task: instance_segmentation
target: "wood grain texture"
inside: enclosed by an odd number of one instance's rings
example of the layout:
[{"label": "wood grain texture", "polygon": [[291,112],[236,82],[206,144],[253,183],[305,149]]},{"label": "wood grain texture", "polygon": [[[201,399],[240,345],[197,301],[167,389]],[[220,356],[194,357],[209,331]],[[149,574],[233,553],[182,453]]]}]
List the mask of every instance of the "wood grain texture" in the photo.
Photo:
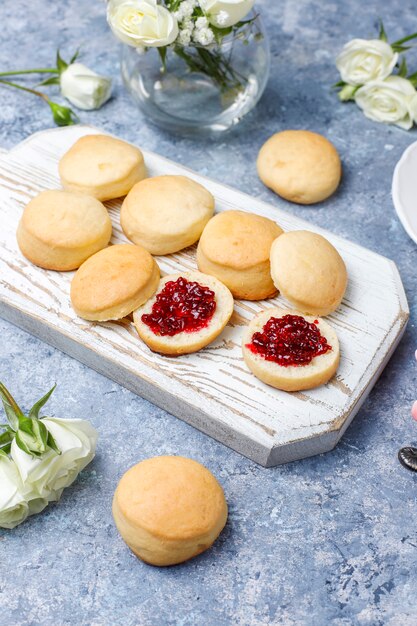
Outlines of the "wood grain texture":
[{"label": "wood grain texture", "polygon": [[[328,318],[338,333],[341,347],[341,363],[337,376],[325,386],[311,391],[288,394],[266,386],[251,374],[242,360],[240,345],[242,326],[263,308],[289,305],[281,296],[264,302],[235,301],[235,312],[229,325],[215,342],[198,353],[173,359],[154,354],[140,341],[132,324],[127,319],[120,322],[90,323],[75,316],[69,301],[69,286],[73,273],[46,271],[31,265],[19,252],[15,236],[17,224],[25,204],[41,190],[60,187],[57,167],[60,156],[82,135],[100,132],[84,125],[37,133],[5,155],[0,154],[0,217],[1,221],[0,278],[0,315],[114,380],[264,466],[271,466],[327,451],[334,447],[371,389],[391,355],[405,328],[409,315],[407,303],[400,278],[393,262],[247,195],[210,180],[155,154],[143,151],[150,175],[185,174],[206,186],[216,196],[216,210],[235,209],[253,211],[277,221],[285,230],[306,229],[323,234],[335,245],[345,260],[349,275],[348,291],[340,308]],[[157,258],[163,274],[195,269],[195,246],[175,254]],[[113,223],[113,244],[126,241],[119,224],[119,209],[121,202],[117,200],[106,203]]]}]

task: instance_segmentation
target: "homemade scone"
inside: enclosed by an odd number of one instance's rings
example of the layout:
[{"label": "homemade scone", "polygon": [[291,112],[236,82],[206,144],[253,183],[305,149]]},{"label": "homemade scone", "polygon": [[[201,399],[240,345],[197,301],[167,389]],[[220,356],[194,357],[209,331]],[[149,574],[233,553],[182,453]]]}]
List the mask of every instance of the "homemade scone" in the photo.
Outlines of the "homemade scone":
[{"label": "homemade scone", "polygon": [[89,257],[108,245],[112,231],[111,221],[107,211],[103,204],[94,198],[83,194],[66,192],[61,190],[48,190],[40,193],[27,204],[20,220],[17,231],[17,241],[22,254],[34,264],[46,269],[61,271],[67,271],[76,269]]},{"label": "homemade scone", "polygon": [[257,161],[258,174],[263,183],[279,195],[292,202],[302,204],[313,204],[324,200],[335,192],[340,182],[342,171],[340,159],[337,150],[331,142],[321,135],[310,131],[302,130],[288,130],[277,133],[267,140],[260,150]]},{"label": "homemade scone", "polygon": [[344,295],[347,285],[347,273],[345,264],[341,256],[331,243],[321,235],[308,231],[292,231],[281,235],[271,246],[271,273],[275,286],[292,305],[302,312],[317,315],[327,315],[337,309]]},{"label": "homemade scone", "polygon": [[245,362],[254,375],[265,383],[278,389],[290,392],[311,389],[327,383],[337,371],[340,358],[338,337],[335,332],[327,322],[314,316],[306,316],[301,313],[277,308],[272,308],[263,311],[254,317],[244,331],[242,342],[243,355]]},{"label": "homemade scone", "polygon": [[59,163],[59,173],[63,187],[68,191],[78,191],[104,201],[126,195],[134,185],[146,176],[146,170],[142,153],[139,149],[130,144],[116,138],[106,135],[86,135],[77,140],[73,146],[64,154]]},{"label": "homemade scone", "polygon": [[228,509],[222,488],[211,472],[197,461],[177,456],[159,456],[142,461],[128,470],[121,479],[114,494],[113,505],[113,516],[117,527],[123,539],[133,552],[146,563],[158,566],[168,566],[183,562],[205,551],[213,544],[226,524]]},{"label": "homemade scone", "polygon": [[122,229],[129,240],[146,248],[151,254],[162,255],[173,253],[189,246],[197,241],[209,219],[213,216],[215,201],[211,193],[200,184],[187,177],[178,175],[165,175],[145,179],[134,186],[125,199],[121,209],[120,218]]},{"label": "homemade scone", "polygon": [[153,258],[144,248],[130,244],[117,244],[102,250],[89,258],[77,271],[72,281],[70,293],[72,305],[78,316],[91,321],[104,321],[121,319],[143,304],[154,294],[159,282],[159,267]]},{"label": "homemade scone", "polygon": [[169,275],[162,278],[154,296],[134,312],[133,316],[135,325],[139,335],[151,350],[162,354],[175,356],[195,352],[212,342],[222,331],[232,315],[234,302],[232,295],[227,287],[214,277],[196,271],[188,273]]},{"label": "homemade scone", "polygon": [[214,276],[224,283],[230,290],[234,297],[249,300],[258,300],[274,296],[277,290],[272,281],[270,270],[270,249],[273,241],[283,233],[282,229],[272,220],[258,215],[237,210],[228,210],[218,214],[209,221],[202,234],[197,249],[197,263],[200,271]]}]

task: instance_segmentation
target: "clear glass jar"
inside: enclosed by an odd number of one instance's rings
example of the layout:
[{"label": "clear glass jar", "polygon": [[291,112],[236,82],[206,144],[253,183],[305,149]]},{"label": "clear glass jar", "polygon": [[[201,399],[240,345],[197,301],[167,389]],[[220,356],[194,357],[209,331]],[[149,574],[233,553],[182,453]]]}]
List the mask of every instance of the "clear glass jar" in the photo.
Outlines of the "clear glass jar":
[{"label": "clear glass jar", "polygon": [[[230,35],[224,38],[221,43],[204,47],[196,45],[188,46],[169,46],[163,63],[158,48],[142,50],[123,45],[121,59],[121,72],[126,85],[146,117],[160,127],[183,134],[210,134],[222,132],[237,124],[258,102],[265,88],[269,74],[270,62],[269,42],[261,19],[259,15],[246,26],[240,29],[234,36]],[[254,13],[247,18],[255,18]]]}]

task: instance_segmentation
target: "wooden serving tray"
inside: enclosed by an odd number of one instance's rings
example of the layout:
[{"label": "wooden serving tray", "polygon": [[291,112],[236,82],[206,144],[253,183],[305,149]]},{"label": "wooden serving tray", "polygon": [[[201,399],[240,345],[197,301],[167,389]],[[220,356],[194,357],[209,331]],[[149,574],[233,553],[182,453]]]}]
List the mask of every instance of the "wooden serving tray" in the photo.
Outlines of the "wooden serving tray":
[{"label": "wooden serving tray", "polygon": [[[338,373],[326,386],[306,392],[285,393],[267,386],[253,376],[243,362],[240,348],[242,328],[253,315],[265,307],[290,305],[281,297],[261,302],[236,301],[234,314],[229,325],[215,342],[198,353],[174,358],[168,358],[152,353],[138,337],[134,327],[127,319],[119,322],[90,323],[75,316],[70,304],[69,287],[74,272],[62,273],[43,270],[29,263],[18,250],[15,233],[24,205],[41,190],[60,187],[57,167],[59,158],[80,136],[101,132],[85,125],[45,131],[32,136],[9,152],[0,156],[0,279],[0,315],[20,327],[63,351],[264,466],[272,466],[328,451],[335,446],[376,381],[398,343],[407,323],[409,312],[404,290],[395,264],[390,260],[316,227],[281,210],[238,191],[215,182],[151,152],[143,151],[150,175],[185,174],[205,185],[216,197],[216,210],[238,209],[256,212],[277,221],[285,230],[306,229],[324,234],[338,248],[346,263],[349,276],[349,286],[343,303],[329,319],[340,339],[341,361]],[[178,253],[157,259],[163,274],[195,269],[195,246]],[[119,223],[119,209],[121,201],[106,202],[113,222],[113,243],[126,242]]]}]

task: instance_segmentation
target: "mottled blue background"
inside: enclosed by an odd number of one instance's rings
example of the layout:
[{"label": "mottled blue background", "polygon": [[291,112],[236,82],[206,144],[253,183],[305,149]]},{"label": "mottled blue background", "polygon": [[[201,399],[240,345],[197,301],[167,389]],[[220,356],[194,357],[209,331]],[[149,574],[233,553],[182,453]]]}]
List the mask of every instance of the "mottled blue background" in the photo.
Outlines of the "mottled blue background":
[{"label": "mottled blue background", "polygon": [[[106,26],[104,2],[89,0],[43,1],[39,0],[3,0],[0,5],[0,57],[2,69],[51,64],[58,44],[67,58],[81,42],[84,62],[115,79],[114,99],[98,112],[80,114],[84,120],[252,194],[396,260],[411,305],[411,319],[400,347],[336,450],[325,455],[274,469],[263,469],[159,409],[4,321],[0,321],[0,376],[26,408],[56,381],[59,385],[49,405],[52,415],[90,418],[101,432],[97,457],[58,504],[12,531],[0,531],[0,626],[35,625],[226,625],[405,625],[417,624],[417,476],[399,466],[396,456],[399,447],[417,440],[417,425],[410,419],[410,406],[417,396],[415,352],[417,345],[416,317],[417,247],[407,237],[395,215],[390,194],[392,171],[403,150],[417,135],[367,121],[354,105],[341,105],[329,86],[337,80],[333,59],[342,44],[349,38],[374,36],[377,17],[383,17],[391,41],[417,30],[416,0],[389,3],[376,0],[281,0],[261,3],[272,45],[272,70],[269,85],[256,111],[232,134],[217,141],[187,140],[165,134],[148,125],[124,91],[118,73],[118,49]],[[159,570],[143,564],[130,553],[115,530],[110,511],[112,495],[120,476],[129,466],[146,457],[162,453],[183,454],[205,463],[216,475],[224,487],[230,507],[229,525],[213,549],[183,566]],[[263,187],[254,171],[257,149],[270,134],[284,128],[307,128],[325,133],[337,145],[344,163],[344,178],[338,195],[320,206],[305,208],[283,202]],[[51,126],[49,110],[34,98],[3,88],[0,93],[0,146],[11,147],[31,133]],[[417,70],[417,55],[410,53],[410,68]]]}]

